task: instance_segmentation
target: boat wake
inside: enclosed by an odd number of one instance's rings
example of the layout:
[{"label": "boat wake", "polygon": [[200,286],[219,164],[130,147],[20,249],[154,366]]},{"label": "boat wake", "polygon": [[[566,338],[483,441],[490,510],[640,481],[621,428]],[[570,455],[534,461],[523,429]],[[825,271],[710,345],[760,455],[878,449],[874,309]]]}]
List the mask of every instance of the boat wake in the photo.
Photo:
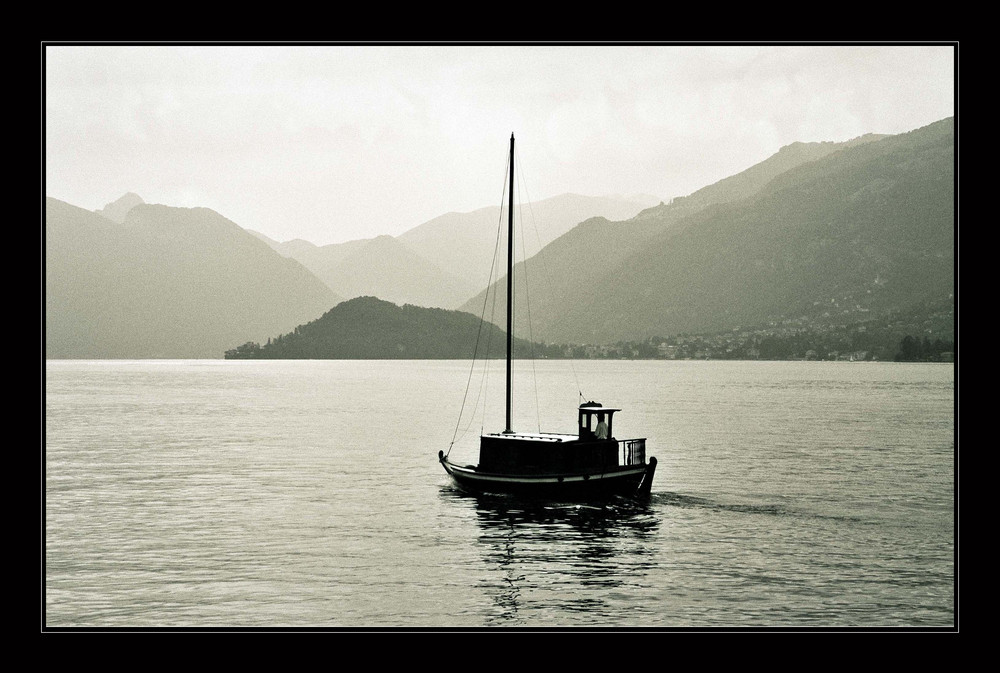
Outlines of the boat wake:
[{"label": "boat wake", "polygon": [[757,503],[753,504],[716,502],[709,499],[700,497],[668,492],[659,492],[650,495],[649,505],[655,507],[661,506],[666,507],[699,508],[754,515],[786,516],[843,521],[864,522],[862,518],[850,515],[823,513],[799,509],[781,504]]}]

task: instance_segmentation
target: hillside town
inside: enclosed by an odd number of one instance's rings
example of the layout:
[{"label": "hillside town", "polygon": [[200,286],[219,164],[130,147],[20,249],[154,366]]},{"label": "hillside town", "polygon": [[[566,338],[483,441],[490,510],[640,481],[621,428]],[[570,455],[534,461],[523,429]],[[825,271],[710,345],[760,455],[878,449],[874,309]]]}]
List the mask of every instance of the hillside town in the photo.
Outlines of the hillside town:
[{"label": "hillside town", "polygon": [[575,344],[546,345],[545,357],[628,359],[711,360],[814,360],[837,361],[926,361],[955,362],[953,296],[935,306],[924,307],[922,311],[859,322],[840,323],[830,320],[829,313],[785,319],[763,327],[751,328],[738,327],[731,330],[708,334],[662,337],[656,336],[640,341],[622,341],[607,345]]}]

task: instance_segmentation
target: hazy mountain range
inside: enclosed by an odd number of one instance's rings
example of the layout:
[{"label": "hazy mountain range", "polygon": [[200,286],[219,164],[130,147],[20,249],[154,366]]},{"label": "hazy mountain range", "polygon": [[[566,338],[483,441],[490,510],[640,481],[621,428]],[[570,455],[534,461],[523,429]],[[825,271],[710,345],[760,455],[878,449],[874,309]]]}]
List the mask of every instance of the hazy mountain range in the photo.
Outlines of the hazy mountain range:
[{"label": "hazy mountain range", "polygon": [[[374,296],[399,304],[409,303],[426,307],[456,308],[482,289],[488,281],[498,227],[501,216],[500,207],[488,207],[465,213],[448,213],[416,227],[397,237],[383,236],[318,247],[301,239],[280,243],[257,232],[251,232],[284,256],[297,260],[342,297]],[[565,194],[522,206],[519,214],[530,231],[525,241],[529,256],[588,217],[600,216],[612,219],[628,219],[659,200],[651,196],[617,197],[593,197]]]},{"label": "hazy mountain range", "polygon": [[[954,290],[954,123],[950,118],[899,136],[866,136],[847,143],[793,144],[763,163],[686,197],[648,210],[629,221],[587,220],[528,260],[528,278],[542,279],[530,287],[531,333],[527,333],[527,317],[518,312],[515,333],[536,340],[591,343],[723,330],[809,315],[840,320],[858,320],[879,312],[947,298]],[[485,290],[460,308],[475,314],[483,310]],[[515,306],[524,306],[529,299],[522,284],[515,283]],[[503,278],[493,287],[499,307],[507,300]],[[524,277],[524,264],[515,268],[515,279]]]},{"label": "hazy mountain range", "polygon": [[[736,328],[805,315],[843,322],[943,298],[954,292],[954,122],[950,118],[901,136],[863,136],[847,143],[792,143],[761,163],[685,197],[656,205],[653,197],[603,199],[566,195],[520,207],[516,213],[528,254],[531,330],[529,335],[524,264],[516,272],[516,336],[547,341],[594,343]],[[240,344],[277,337],[316,320],[343,299],[367,295],[402,304],[462,309],[478,317],[486,307],[504,307],[504,280],[496,283],[496,303],[484,291],[501,214],[498,207],[444,215],[402,234],[318,247],[306,241],[277,242],[243,229],[211,210],[148,205],[131,193],[93,213],[49,197],[46,209],[46,357],[217,357]]]},{"label": "hazy mountain range", "polygon": [[[120,222],[48,197],[45,218],[45,338],[46,358],[218,358],[231,345],[251,339],[263,340],[322,314],[341,299],[299,263],[282,257],[229,220],[206,208],[191,209],[134,203]],[[113,204],[102,212],[120,212]]]},{"label": "hazy mountain range", "polygon": [[283,243],[277,243],[256,232],[251,232],[281,254],[299,262],[313,273],[330,288],[335,288],[342,297],[374,296],[399,304],[411,303],[420,306],[454,308],[466,300],[481,287],[446,271],[431,261],[423,257],[396,238],[386,235],[373,238],[319,247],[300,240]]}]

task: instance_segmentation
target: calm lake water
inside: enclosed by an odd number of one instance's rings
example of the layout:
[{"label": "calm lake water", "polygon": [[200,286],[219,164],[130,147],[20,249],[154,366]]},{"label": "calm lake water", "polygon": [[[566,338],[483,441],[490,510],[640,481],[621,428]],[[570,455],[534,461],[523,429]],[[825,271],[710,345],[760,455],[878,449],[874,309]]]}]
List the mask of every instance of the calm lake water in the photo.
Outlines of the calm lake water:
[{"label": "calm lake water", "polygon": [[876,363],[636,361],[515,361],[515,429],[574,432],[578,394],[624,410],[615,416],[616,437],[647,437],[647,453],[660,461],[649,503],[537,503],[465,496],[452,486],[436,458],[442,448],[457,462],[476,462],[478,433],[503,429],[502,361],[484,378],[460,361],[48,361],[45,376],[44,619],[47,626],[152,627],[552,627],[955,626],[955,386],[953,365]]}]

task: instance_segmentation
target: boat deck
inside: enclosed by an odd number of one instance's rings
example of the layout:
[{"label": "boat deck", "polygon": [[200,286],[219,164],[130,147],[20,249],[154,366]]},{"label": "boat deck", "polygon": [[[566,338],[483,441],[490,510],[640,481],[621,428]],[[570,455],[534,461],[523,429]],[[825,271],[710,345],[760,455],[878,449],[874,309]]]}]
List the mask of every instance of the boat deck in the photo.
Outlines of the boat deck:
[{"label": "boat deck", "polygon": [[579,441],[579,436],[575,434],[551,433],[528,433],[520,432],[504,433],[486,433],[483,437],[504,439],[507,440],[530,441],[555,442],[560,442]]}]

